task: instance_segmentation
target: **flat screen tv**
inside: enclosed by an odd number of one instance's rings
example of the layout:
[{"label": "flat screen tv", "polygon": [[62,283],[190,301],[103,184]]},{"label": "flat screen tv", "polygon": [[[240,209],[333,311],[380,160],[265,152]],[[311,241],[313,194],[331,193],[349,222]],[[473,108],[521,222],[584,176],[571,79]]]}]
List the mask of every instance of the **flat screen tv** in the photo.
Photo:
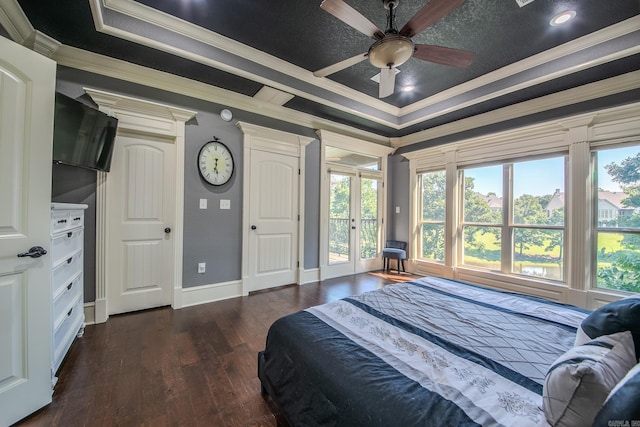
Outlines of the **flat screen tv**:
[{"label": "flat screen tv", "polygon": [[81,102],[60,93],[56,93],[55,100],[54,130],[53,141],[53,163],[62,164],[109,172],[110,168],[118,120],[96,109],[86,105]]}]

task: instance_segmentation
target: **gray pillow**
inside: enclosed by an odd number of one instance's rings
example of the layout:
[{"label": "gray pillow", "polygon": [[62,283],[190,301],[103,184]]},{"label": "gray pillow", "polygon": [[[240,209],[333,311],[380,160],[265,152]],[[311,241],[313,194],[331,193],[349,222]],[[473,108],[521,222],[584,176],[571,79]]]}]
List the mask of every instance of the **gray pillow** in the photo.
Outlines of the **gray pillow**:
[{"label": "gray pillow", "polygon": [[634,421],[640,424],[640,364],[638,364],[622,379],[610,393],[603,406],[598,413],[593,424],[594,427],[608,427],[617,422],[622,423],[618,425],[633,425]]},{"label": "gray pillow", "polygon": [[602,336],[583,345],[573,347],[555,361],[547,373],[543,387],[543,408],[547,421],[553,426],[591,426],[598,411],[611,391],[636,363],[635,353],[633,347],[633,339],[629,330],[610,335]]},{"label": "gray pillow", "polygon": [[630,331],[633,337],[636,359],[640,358],[640,296],[633,296],[609,303],[597,309],[582,321],[577,333],[575,345],[580,345],[586,342],[604,335],[608,335],[624,331]]}]

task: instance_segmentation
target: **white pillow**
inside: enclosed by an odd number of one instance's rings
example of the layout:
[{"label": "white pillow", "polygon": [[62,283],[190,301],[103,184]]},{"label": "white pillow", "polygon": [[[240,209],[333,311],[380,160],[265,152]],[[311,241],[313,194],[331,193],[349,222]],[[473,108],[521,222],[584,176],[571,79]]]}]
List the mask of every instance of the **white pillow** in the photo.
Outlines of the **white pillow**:
[{"label": "white pillow", "polygon": [[582,345],[574,347],[561,356],[553,363],[546,376],[543,388],[543,410],[548,422],[553,426],[591,426],[598,411],[611,391],[636,363],[633,339],[631,332],[625,331],[609,335],[601,336]]},{"label": "white pillow", "polygon": [[599,411],[592,426],[597,427],[607,427],[617,422],[620,425],[633,425],[634,421],[640,425],[640,363],[633,368],[627,374],[614,388],[608,396],[603,406]]}]

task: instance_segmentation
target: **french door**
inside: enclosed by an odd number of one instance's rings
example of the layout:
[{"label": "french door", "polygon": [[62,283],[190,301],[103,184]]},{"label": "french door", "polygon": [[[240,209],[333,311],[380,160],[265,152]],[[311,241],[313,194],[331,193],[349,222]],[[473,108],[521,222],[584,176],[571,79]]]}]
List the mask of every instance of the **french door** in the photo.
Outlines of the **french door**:
[{"label": "french door", "polygon": [[379,254],[382,229],[382,178],[375,173],[365,173],[361,171],[345,169],[327,171],[328,187],[328,197],[327,216],[328,220],[326,253],[327,265],[323,274],[324,278],[336,277],[373,270],[380,268],[380,259]]}]

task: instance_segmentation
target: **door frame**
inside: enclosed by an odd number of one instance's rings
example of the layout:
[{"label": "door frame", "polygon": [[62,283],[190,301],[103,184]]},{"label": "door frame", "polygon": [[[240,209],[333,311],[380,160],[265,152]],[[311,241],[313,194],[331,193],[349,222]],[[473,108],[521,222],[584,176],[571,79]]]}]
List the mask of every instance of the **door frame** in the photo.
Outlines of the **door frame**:
[{"label": "door frame", "polygon": [[298,223],[298,249],[296,283],[301,284],[304,271],[304,217],[305,191],[305,158],[306,146],[316,139],[259,126],[244,122],[237,122],[237,126],[243,133],[243,194],[242,229],[242,296],[248,295],[250,289],[249,276],[251,261],[249,248],[250,228],[250,221],[249,214],[251,207],[250,193],[251,173],[251,150],[259,150],[286,155],[298,158],[299,173],[298,178],[298,211],[300,219]]},{"label": "door frame", "polygon": [[[386,184],[388,175],[388,157],[396,148],[374,143],[324,130],[317,130],[320,140],[320,161],[321,167],[320,210],[319,268],[320,272],[320,281],[330,278],[328,258],[329,206],[329,165],[326,158],[326,147],[329,146],[343,149],[371,156],[372,155],[380,158],[380,171],[382,175],[382,193],[379,201],[380,205],[378,209],[384,214],[387,210],[387,188]],[[382,219],[381,242],[385,242],[387,223],[384,215]],[[359,261],[354,259],[354,274],[358,267]],[[332,168],[338,173],[338,168]]]},{"label": "door frame", "polygon": [[[174,257],[174,274],[172,280],[172,308],[182,308],[183,235],[184,221],[184,174],[185,122],[194,117],[197,113],[193,111],[85,87],[84,90],[98,106],[100,111],[118,118],[118,128],[134,134],[142,134],[173,139],[175,144],[175,223],[171,225]],[[109,316],[107,293],[109,280],[107,243],[109,207],[107,203],[107,186],[109,185],[108,172],[97,172],[96,205],[96,293],[94,318],[96,323],[106,322]]]}]

